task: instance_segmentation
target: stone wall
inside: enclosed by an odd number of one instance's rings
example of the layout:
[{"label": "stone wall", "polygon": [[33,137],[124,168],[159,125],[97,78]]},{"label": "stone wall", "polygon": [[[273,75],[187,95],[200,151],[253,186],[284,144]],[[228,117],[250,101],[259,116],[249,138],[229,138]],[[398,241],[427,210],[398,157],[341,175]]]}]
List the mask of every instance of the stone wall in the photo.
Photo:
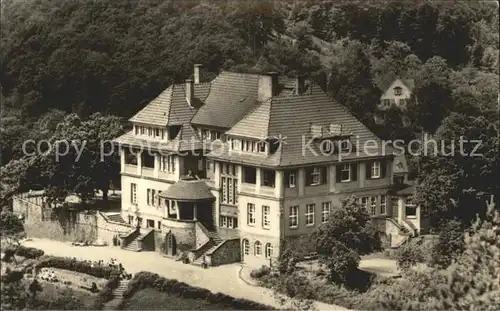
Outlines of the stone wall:
[{"label": "stone wall", "polygon": [[69,212],[63,217],[56,217],[53,212],[52,208],[43,206],[40,197],[17,196],[13,198],[13,212],[24,217],[24,225],[26,233],[28,237],[45,238],[61,241],[93,241],[97,240],[97,222],[95,214]]},{"label": "stone wall", "polygon": [[241,261],[241,256],[240,239],[234,239],[232,240],[227,240],[220,246],[210,255],[208,257],[208,264],[212,266],[217,266],[219,265],[232,263]]},{"label": "stone wall", "polygon": [[189,230],[181,228],[171,228],[170,230],[175,237],[177,245],[177,250],[182,251],[180,252],[187,251],[194,249],[196,244],[196,239],[194,230]]},{"label": "stone wall", "polygon": [[108,221],[101,213],[97,213],[96,217],[97,223],[97,236],[99,240],[104,242],[109,245],[113,245],[113,237],[122,235],[128,233],[134,229],[132,226],[117,223]]}]

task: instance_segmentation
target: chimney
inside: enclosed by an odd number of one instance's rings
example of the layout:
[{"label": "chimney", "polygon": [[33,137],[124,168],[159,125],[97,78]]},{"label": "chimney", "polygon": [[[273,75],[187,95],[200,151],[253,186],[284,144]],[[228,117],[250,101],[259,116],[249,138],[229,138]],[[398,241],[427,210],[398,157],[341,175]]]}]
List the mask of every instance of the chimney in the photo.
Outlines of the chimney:
[{"label": "chimney", "polygon": [[279,74],[275,72],[270,72],[268,73],[260,76],[258,88],[258,100],[261,101],[265,101],[272,97],[272,96],[276,96],[278,93],[278,82]]},{"label": "chimney", "polygon": [[305,76],[303,75],[298,75],[296,78],[295,85],[295,89],[296,95],[300,95],[303,94],[305,87]]},{"label": "chimney", "polygon": [[200,69],[202,66],[202,64],[195,64],[194,67],[194,84],[199,84],[200,82]]},{"label": "chimney", "polygon": [[187,101],[189,106],[192,107],[193,107],[194,89],[194,84],[192,79],[188,79],[187,78],[185,87],[186,99]]}]

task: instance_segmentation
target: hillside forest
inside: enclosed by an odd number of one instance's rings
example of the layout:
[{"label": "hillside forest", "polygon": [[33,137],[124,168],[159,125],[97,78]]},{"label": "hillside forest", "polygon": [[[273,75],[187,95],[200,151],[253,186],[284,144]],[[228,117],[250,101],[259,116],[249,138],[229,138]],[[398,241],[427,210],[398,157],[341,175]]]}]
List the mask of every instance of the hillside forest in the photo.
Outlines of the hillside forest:
[{"label": "hillside forest", "polygon": [[[194,63],[203,64],[202,79],[210,80],[223,70],[258,73],[273,71],[286,75],[306,74],[324,89],[334,100],[347,108],[381,138],[410,140],[425,132],[448,141],[463,136],[470,140],[481,139],[481,157],[447,156],[440,154],[409,159],[413,176],[419,180],[418,201],[435,222],[455,218],[468,226],[477,213],[483,213],[484,199],[499,192],[498,120],[499,58],[498,9],[496,2],[436,1],[258,1],[177,1],[173,0],[81,1],[50,0],[24,1],[7,0],[1,2],[1,147],[2,205],[13,193],[40,186],[56,201],[75,192],[85,199],[96,191],[119,186],[117,158],[112,156],[104,162],[96,161],[95,150],[89,149],[77,166],[70,155],[60,164],[41,157],[23,155],[22,144],[27,140],[87,139],[95,147],[100,140],[116,137],[129,127],[126,120],[172,83],[180,83],[191,76]],[[414,97],[407,110],[392,109],[382,114],[382,125],[373,121],[384,85],[396,77],[415,80]]]}]

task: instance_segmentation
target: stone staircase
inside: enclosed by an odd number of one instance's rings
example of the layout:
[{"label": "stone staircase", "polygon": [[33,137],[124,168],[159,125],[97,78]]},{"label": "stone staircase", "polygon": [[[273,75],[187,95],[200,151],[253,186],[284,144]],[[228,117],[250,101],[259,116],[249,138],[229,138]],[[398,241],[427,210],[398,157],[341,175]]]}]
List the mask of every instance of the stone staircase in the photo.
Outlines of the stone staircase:
[{"label": "stone staircase", "polygon": [[113,299],[108,302],[104,305],[103,310],[118,310],[118,306],[120,305],[123,300],[123,294],[125,290],[126,290],[128,286],[129,280],[120,280],[120,281],[117,288],[113,291]]},{"label": "stone staircase", "polygon": [[126,245],[122,248],[125,250],[137,252],[141,251],[141,249],[139,247],[139,245],[138,240],[143,238],[145,235],[149,233],[149,232],[145,233],[142,233],[136,234],[134,238]]},{"label": "stone staircase", "polygon": [[117,214],[106,214],[106,217],[111,221],[127,225],[129,224],[125,221],[120,213],[115,213]]},{"label": "stone staircase", "polygon": [[216,231],[208,231],[208,236],[213,243],[214,245],[205,250],[201,255],[192,262],[192,264],[198,266],[202,267],[204,258],[207,253],[210,253],[217,248],[220,244],[224,242],[224,241]]}]

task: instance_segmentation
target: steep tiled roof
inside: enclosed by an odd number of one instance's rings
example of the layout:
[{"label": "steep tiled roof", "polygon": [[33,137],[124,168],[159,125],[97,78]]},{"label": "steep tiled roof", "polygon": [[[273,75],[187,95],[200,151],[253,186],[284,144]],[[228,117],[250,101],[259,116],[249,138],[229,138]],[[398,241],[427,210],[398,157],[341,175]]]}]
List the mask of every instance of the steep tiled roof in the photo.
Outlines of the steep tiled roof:
[{"label": "steep tiled roof", "polygon": [[228,135],[248,137],[258,139],[263,139],[269,136],[268,129],[269,131],[269,124],[271,109],[271,100],[268,100],[256,108],[241,120],[232,127],[227,133]]},{"label": "steep tiled roof", "polygon": [[[235,126],[238,130],[237,134],[242,134],[247,131],[253,134],[259,134],[262,129],[261,124],[266,122],[262,114],[269,109],[269,120],[266,134],[270,137],[283,137],[283,142],[277,152],[266,159],[261,155],[255,155],[248,153],[233,153],[229,156],[227,151],[220,149],[214,151],[211,157],[226,159],[233,159],[256,165],[262,163],[279,166],[288,166],[338,161],[339,157],[337,153],[330,155],[322,155],[319,151],[319,145],[315,143],[309,144],[312,149],[307,148],[310,137],[310,125],[314,124],[329,127],[331,123],[340,124],[347,134],[351,134],[351,140],[354,145],[359,144],[359,151],[340,156],[342,159],[367,158],[382,154],[383,147],[378,138],[342,106],[331,99],[317,86],[312,86],[310,90],[304,94],[300,95],[273,97],[269,103],[266,102]],[[362,146],[368,140],[378,141],[378,148],[370,148],[367,153]],[[252,129],[251,120],[259,121],[253,126],[259,130]],[[386,154],[391,155],[393,150],[387,147]]]},{"label": "steep tiled roof", "polygon": [[167,190],[160,193],[160,197],[166,198],[179,201],[184,201],[193,202],[205,200],[214,200],[215,198],[208,187],[205,181],[196,179],[186,178],[182,178],[177,182],[169,187]]},{"label": "steep tiled roof", "polygon": [[414,79],[401,79],[401,80],[403,83],[404,84],[408,87],[408,89],[412,92],[415,87],[415,83]]},{"label": "steep tiled roof", "polygon": [[389,88],[395,81],[399,80],[412,92],[415,86],[415,82],[414,79],[404,79],[400,78],[393,74],[387,74],[384,78],[379,84],[379,90],[385,93]]},{"label": "steep tiled roof", "polygon": [[253,74],[246,74],[230,72],[222,72],[212,81],[210,92],[205,101],[205,105],[200,108],[191,120],[192,124],[205,125],[226,128],[230,128],[258,104],[257,100],[259,75]]},{"label": "steep tiled roof", "polygon": [[185,88],[185,84],[176,84],[170,86],[135,115],[129,121],[140,123],[162,126],[171,125],[181,125],[186,122],[189,122],[190,120],[205,100],[210,90],[210,83],[194,84],[194,98],[193,109],[189,106],[186,100]]},{"label": "steep tiled roof", "polygon": [[142,123],[161,126],[165,126],[168,120],[170,108],[173,86],[170,86],[165,90],[157,97],[153,100],[128,121]]},{"label": "steep tiled roof", "polygon": [[168,121],[167,125],[181,125],[185,123],[189,123],[192,118],[195,114],[198,109],[202,106],[208,95],[210,91],[210,83],[203,83],[201,84],[194,84],[194,100],[192,104],[193,108],[190,107],[186,100],[185,88],[185,84],[178,84],[174,86],[171,99],[170,110]]}]

